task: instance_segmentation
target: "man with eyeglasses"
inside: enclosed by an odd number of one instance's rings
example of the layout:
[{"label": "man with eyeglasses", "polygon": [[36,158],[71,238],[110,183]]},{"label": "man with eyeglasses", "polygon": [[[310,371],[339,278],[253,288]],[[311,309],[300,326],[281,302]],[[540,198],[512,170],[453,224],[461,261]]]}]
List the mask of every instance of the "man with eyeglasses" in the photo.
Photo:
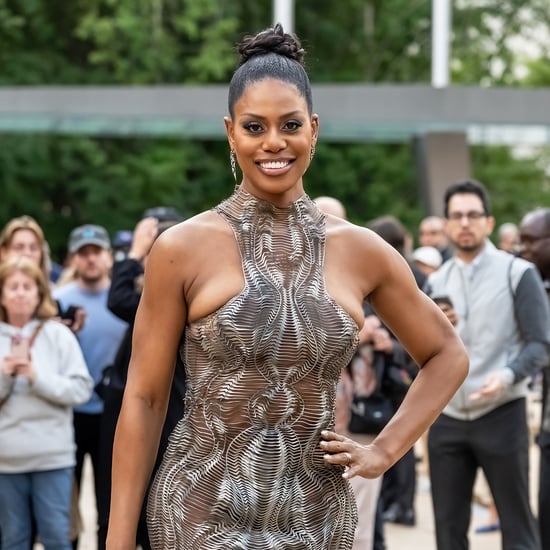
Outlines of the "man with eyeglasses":
[{"label": "man with eyeglasses", "polygon": [[[520,255],[527,260],[535,264],[542,278],[548,296],[550,299],[550,208],[538,208],[527,213],[521,221],[519,234],[520,242]],[[537,438],[540,449],[539,487],[538,502],[538,514],[542,548],[550,548],[550,407],[550,362],[543,371],[543,409],[540,432]]]},{"label": "man with eyeglasses", "polygon": [[529,377],[548,363],[550,313],[541,278],[532,264],[496,248],[489,239],[496,222],[490,213],[489,198],[485,187],[474,179],[453,184],[447,188],[444,198],[446,231],[454,247],[454,257],[429,277],[427,291],[432,296],[448,296],[454,305],[458,320],[456,327],[469,354],[470,368],[468,377],[431,428],[428,442],[431,486],[438,550],[467,550],[473,486],[478,468],[482,468],[493,495],[500,520],[503,549],[541,550],[539,534],[529,501],[529,436],[526,407]]}]

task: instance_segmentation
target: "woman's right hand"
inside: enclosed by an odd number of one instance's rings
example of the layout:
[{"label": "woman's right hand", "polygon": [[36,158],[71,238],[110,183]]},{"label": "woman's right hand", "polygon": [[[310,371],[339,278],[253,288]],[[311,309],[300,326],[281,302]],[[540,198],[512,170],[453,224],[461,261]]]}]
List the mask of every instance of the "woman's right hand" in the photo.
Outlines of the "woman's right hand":
[{"label": "woman's right hand", "polygon": [[3,358],[2,363],[2,372],[6,375],[14,377],[18,374],[18,367],[21,363],[26,361],[20,357],[8,355]]},{"label": "woman's right hand", "polygon": [[133,241],[129,252],[128,257],[136,260],[141,261],[147,256],[154,242],[158,235],[159,227],[159,223],[157,219],[152,217],[141,219],[136,226],[133,233]]},{"label": "woman's right hand", "polygon": [[5,356],[2,365],[3,372],[9,376],[14,377],[18,375],[24,376],[32,386],[35,380],[35,373],[30,358],[23,358],[18,356],[8,355],[10,356]]},{"label": "woman's right hand", "polygon": [[83,328],[86,320],[87,314],[84,308],[79,307],[76,311],[73,322],[69,326],[72,332],[76,334]]},{"label": "woman's right hand", "polygon": [[390,457],[380,448],[374,444],[363,445],[349,438],[331,431],[327,430],[321,433],[322,439],[320,443],[321,449],[325,452],[324,459],[325,463],[330,464],[344,466],[345,470],[343,474],[343,478],[350,479],[356,476],[373,479],[382,475],[391,465]]}]

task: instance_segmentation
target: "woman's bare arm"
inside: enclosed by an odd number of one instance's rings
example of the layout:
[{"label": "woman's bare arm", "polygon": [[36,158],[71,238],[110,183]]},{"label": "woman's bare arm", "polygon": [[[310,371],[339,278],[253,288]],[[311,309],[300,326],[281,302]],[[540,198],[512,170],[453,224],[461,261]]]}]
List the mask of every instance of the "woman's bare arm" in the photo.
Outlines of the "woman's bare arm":
[{"label": "woman's bare arm", "polygon": [[124,397],[115,435],[113,458],[111,506],[107,546],[110,550],[129,549],[135,550],[136,530],[143,500],[158,449],[160,435],[166,412],[170,388],[172,381],[178,344],[186,322],[187,310],[183,293],[183,263],[181,247],[177,246],[177,239],[166,234],[160,237],[153,247],[146,266],[144,290],[137,313],[133,336],[132,354]]},{"label": "woman's bare arm", "polygon": [[396,414],[371,445],[365,447],[332,432],[326,432],[321,446],[327,453],[325,460],[329,463],[350,465],[345,477],[359,476],[378,477],[401,457],[433,422],[464,380],[468,371],[468,359],[462,343],[448,320],[439,309],[417,286],[408,266],[403,258],[389,246],[375,240],[374,245],[367,253],[370,268],[364,267],[371,277],[371,287],[368,298],[375,311],[403,345],[421,369]]}]

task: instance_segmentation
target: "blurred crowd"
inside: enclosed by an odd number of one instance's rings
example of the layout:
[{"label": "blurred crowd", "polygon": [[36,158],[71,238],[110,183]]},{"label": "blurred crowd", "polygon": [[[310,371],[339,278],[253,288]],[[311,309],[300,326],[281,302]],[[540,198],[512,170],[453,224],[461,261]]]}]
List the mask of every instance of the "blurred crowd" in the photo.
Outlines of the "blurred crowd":
[{"label": "blurred crowd", "polygon": [[[143,286],[143,275],[148,255],[158,235],[184,219],[173,207],[155,207],[145,211],[133,230],[120,230],[111,238],[106,229],[91,223],[74,228],[67,239],[68,255],[62,266],[52,261],[46,236],[37,221],[26,215],[8,220],[0,234],[0,549],[31,548],[37,539],[47,548],[76,549],[82,526],[79,510],[79,490],[85,456],[90,458],[93,469],[97,519],[97,548],[104,549],[109,513],[112,447],[132,346],[132,329]],[[439,420],[428,442],[428,434],[381,478],[373,480],[356,477],[351,480],[360,515],[354,550],[384,550],[384,524],[390,522],[412,527],[416,524],[415,499],[418,464],[429,470],[435,456],[438,463],[431,477],[439,549],[467,547],[444,542],[449,533],[465,528],[471,519],[463,503],[475,499],[490,510],[488,523],[477,527],[479,533],[511,529],[500,516],[515,516],[516,528],[527,541],[532,531],[543,536],[542,548],[550,548],[550,539],[543,526],[535,529],[525,480],[524,447],[513,449],[508,474],[493,463],[507,461],[497,448],[507,442],[493,441],[496,459],[478,442],[470,440],[461,432],[474,431],[487,440],[502,422],[507,428],[528,412],[524,393],[512,393],[523,382],[539,401],[547,397],[545,369],[532,352],[529,370],[500,374],[493,394],[482,381],[478,402],[485,403],[484,409],[463,407]],[[493,231],[492,222],[478,229],[491,215],[484,194],[474,186],[449,195],[445,216],[429,216],[421,220],[414,237],[395,216],[382,216],[365,224],[402,255],[419,287],[434,300],[458,331],[465,317],[476,314],[481,331],[485,325],[484,311],[476,308],[475,272],[483,262],[474,259],[459,277],[466,277],[465,300],[457,305],[450,281],[456,276],[450,264],[464,265],[457,250],[467,249],[467,238],[486,240],[485,256],[497,249],[533,267],[526,283],[524,263],[518,275],[510,268],[512,308],[502,312],[502,319],[486,319],[507,334],[504,326],[518,323],[518,349],[535,334],[548,333],[549,326],[536,327],[528,284],[550,290],[550,209],[541,208],[525,213],[524,219],[498,225],[494,247],[488,239]],[[336,429],[366,444],[372,441],[396,411],[414,380],[419,368],[368,304],[364,304],[365,320],[356,354],[342,375],[337,398]],[[185,382],[184,365],[177,365],[158,457],[162,455],[170,432],[183,413]],[[549,510],[550,490],[547,468],[550,424],[535,427],[545,459],[540,474],[539,514]],[[345,206],[334,197],[318,197],[315,202],[324,213],[346,219]],[[495,255],[495,264],[486,266],[485,283],[493,286],[507,280],[496,274],[508,260]],[[445,467],[461,471],[463,490],[449,484]],[[137,543],[145,550],[150,547],[143,513]],[[514,485],[516,493],[511,497],[499,488],[502,484]],[[517,428],[530,441],[526,422],[517,421]],[[528,313],[517,303],[522,300],[530,305]],[[540,548],[534,543],[524,548]],[[479,350],[469,349],[473,357]]]},{"label": "blurred crowd", "polygon": [[[485,186],[473,180],[448,187],[444,216],[427,216],[419,223],[416,240],[396,217],[382,216],[365,224],[402,255],[420,288],[437,304],[461,336],[470,356],[471,370],[467,380],[429,432],[380,479],[352,478],[360,518],[353,549],[385,550],[384,524],[389,522],[409,527],[416,526],[415,498],[418,470],[429,475],[432,497],[438,550],[467,549],[472,502],[487,508],[486,521],[473,527],[478,534],[502,531],[503,548],[550,548],[550,537],[544,519],[549,512],[548,445],[547,392],[549,330],[547,294],[550,290],[550,208],[539,208],[527,213],[518,223],[507,222],[495,227]],[[365,302],[365,322],[356,356],[343,374],[337,404],[336,429],[364,443],[371,443],[398,408],[419,369],[389,330]],[[334,197],[319,197],[316,204],[326,213],[345,218],[345,206]],[[529,473],[529,446],[536,440],[541,448],[541,470]],[[538,477],[538,523],[530,507],[529,478],[532,474]],[[496,247],[488,238],[494,234]],[[490,351],[479,351],[479,345]],[[501,490],[507,484],[512,490]]]},{"label": "blurred crowd", "polygon": [[[74,228],[68,237],[66,262],[61,266],[52,261],[46,236],[36,220],[26,214],[8,221],[0,234],[0,548],[32,548],[37,538],[45,548],[68,549],[77,547],[82,525],[79,509],[79,491],[85,457],[92,463],[98,521],[98,548],[104,548],[109,514],[111,455],[115,427],[121,404],[131,350],[132,327],[142,289],[144,268],[150,250],[158,234],[184,219],[173,207],[155,207],[145,211],[133,231],[119,230],[112,239],[104,227],[88,224]],[[183,411],[183,368],[175,377],[165,431],[165,440]],[[149,547],[144,524],[139,542],[143,548]]]}]

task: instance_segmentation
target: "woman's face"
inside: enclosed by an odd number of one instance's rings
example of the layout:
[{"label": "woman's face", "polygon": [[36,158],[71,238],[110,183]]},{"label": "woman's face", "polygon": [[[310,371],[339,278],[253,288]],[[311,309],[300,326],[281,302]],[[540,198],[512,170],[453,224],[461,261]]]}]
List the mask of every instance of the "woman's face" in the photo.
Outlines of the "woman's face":
[{"label": "woman's face", "polygon": [[281,206],[285,206],[303,195],[302,177],[309,165],[311,150],[317,139],[318,127],[318,117],[308,113],[306,100],[292,84],[274,79],[266,79],[249,85],[234,106],[234,119],[225,119],[227,132],[231,148],[235,151],[238,163],[243,173],[243,187],[257,197]]},{"label": "woman's face", "polygon": [[23,256],[29,258],[39,266],[42,258],[42,248],[36,235],[31,229],[18,229],[13,235],[11,241],[5,250],[2,259],[6,259],[10,257],[19,257]]},{"label": "woman's face", "polygon": [[2,288],[1,295],[1,304],[5,308],[9,322],[17,324],[27,322],[33,318],[38,307],[40,300],[38,285],[34,279],[28,275],[20,271],[16,271],[7,277]]}]

